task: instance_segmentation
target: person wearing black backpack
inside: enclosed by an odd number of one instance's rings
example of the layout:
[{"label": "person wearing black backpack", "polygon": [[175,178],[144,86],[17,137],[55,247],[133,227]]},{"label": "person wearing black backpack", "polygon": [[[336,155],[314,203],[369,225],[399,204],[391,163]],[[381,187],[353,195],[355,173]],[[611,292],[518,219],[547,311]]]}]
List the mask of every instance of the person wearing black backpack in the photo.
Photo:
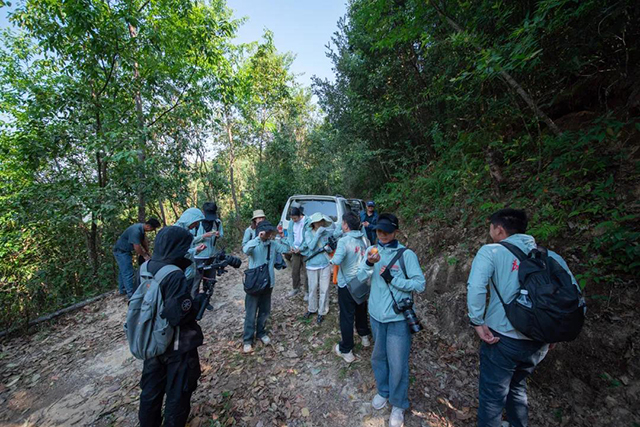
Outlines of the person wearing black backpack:
[{"label": "person wearing black backpack", "polygon": [[155,240],[154,252],[148,264],[148,271],[154,275],[166,265],[175,265],[181,269],[166,275],[159,285],[165,307],[161,314],[178,332],[174,334],[174,341],[163,355],[144,360],[142,375],[140,383],[141,390],[139,413],[140,427],[160,427],[162,423],[162,406],[165,399],[164,427],[185,427],[190,410],[190,399],[201,373],[197,348],[203,344],[203,335],[200,327],[195,319],[201,305],[205,300],[204,293],[192,298],[189,283],[185,277],[184,271],[192,264],[191,260],[185,257],[191,246],[193,238],[190,232],[180,227],[172,226],[161,229]]},{"label": "person wearing black backpack", "polygon": [[[497,427],[504,426],[523,427],[528,425],[528,410],[526,392],[526,379],[544,358],[549,350],[549,343],[574,339],[582,326],[584,306],[579,287],[564,260],[556,253],[538,246],[532,236],[526,234],[528,221],[525,211],[513,209],[502,209],[490,216],[490,236],[494,243],[485,245],[479,250],[474,259],[468,281],[467,305],[470,323],[482,341],[480,352],[478,427]],[[502,409],[506,409],[507,422],[502,421]],[[487,289],[491,289],[488,307],[486,303]]]}]

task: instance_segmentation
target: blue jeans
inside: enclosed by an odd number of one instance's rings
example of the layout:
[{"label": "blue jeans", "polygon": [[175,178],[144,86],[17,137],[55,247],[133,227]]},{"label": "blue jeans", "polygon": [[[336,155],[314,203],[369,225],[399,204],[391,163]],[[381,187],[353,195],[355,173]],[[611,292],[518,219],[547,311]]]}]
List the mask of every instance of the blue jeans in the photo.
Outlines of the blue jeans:
[{"label": "blue jeans", "polygon": [[114,251],[114,256],[118,265],[119,271],[119,290],[121,294],[126,293],[130,299],[134,292],[134,272],[131,254],[117,251]]},{"label": "blue jeans", "polygon": [[409,356],[412,338],[406,321],[383,323],[377,321],[371,316],[370,320],[375,343],[371,358],[372,367],[377,385],[378,394],[388,399],[393,406],[405,409],[409,407],[408,393],[409,381]]},{"label": "blue jeans", "polygon": [[245,317],[243,339],[243,344],[253,344],[254,337],[260,339],[266,335],[266,323],[270,313],[271,307],[271,299],[272,287],[268,292],[257,296],[246,294],[245,299]]},{"label": "blue jeans", "polygon": [[478,427],[500,427],[502,419],[502,412],[505,407],[507,420],[512,427],[526,427],[528,423],[528,410],[526,390],[526,379],[547,354],[548,345],[539,342],[509,338],[498,333],[492,332],[501,339],[495,344],[490,345],[483,342],[480,351],[479,404],[478,413]]}]

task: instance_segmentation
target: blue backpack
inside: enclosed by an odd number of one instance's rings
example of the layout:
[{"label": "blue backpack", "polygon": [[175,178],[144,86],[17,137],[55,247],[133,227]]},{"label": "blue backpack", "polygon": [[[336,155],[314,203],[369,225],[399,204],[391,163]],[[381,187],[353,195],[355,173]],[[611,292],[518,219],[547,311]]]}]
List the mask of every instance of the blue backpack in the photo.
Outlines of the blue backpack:
[{"label": "blue backpack", "polygon": [[173,272],[181,269],[174,265],[167,265],[163,267],[154,275],[147,270],[148,262],[144,262],[140,268],[140,285],[130,300],[124,329],[131,352],[135,358],[146,360],[164,354],[172,343],[175,331],[165,318],[160,317],[164,307],[164,303],[160,289],[160,284],[165,277]]}]

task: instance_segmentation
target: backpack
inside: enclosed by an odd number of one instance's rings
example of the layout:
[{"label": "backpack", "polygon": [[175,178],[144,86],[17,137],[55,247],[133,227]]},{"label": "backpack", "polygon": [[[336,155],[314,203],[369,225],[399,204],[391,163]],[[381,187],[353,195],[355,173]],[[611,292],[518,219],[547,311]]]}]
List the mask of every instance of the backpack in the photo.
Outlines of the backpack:
[{"label": "backpack", "polygon": [[147,270],[148,262],[144,262],[140,268],[140,285],[130,300],[124,329],[131,352],[135,358],[145,360],[158,356],[166,352],[170,345],[174,336],[174,329],[167,320],[161,317],[164,307],[164,303],[160,289],[160,284],[166,276],[181,269],[174,265],[165,265],[154,275]]},{"label": "backpack", "polygon": [[508,319],[515,329],[533,340],[546,343],[553,343],[573,340],[580,334],[584,321],[584,300],[580,292],[573,283],[570,274],[554,259],[548,256],[547,250],[539,246],[527,255],[517,247],[506,242],[499,242],[520,260],[518,272],[520,290],[511,302],[505,303],[492,280],[494,288],[505,310]]}]

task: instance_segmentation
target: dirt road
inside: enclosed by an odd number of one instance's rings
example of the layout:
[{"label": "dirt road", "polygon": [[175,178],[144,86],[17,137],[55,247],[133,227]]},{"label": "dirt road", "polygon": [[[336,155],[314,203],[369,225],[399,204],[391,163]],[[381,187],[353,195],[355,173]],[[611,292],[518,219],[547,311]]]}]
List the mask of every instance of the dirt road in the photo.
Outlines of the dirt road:
[{"label": "dirt road", "polygon": [[[191,426],[313,426],[352,426],[381,427],[386,425],[389,409],[374,411],[369,403],[375,392],[375,383],[369,363],[370,349],[362,349],[358,341],[355,351],[358,360],[349,366],[332,353],[332,348],[339,340],[337,300],[336,288],[332,289],[330,314],[321,326],[302,319],[305,307],[301,294],[289,300],[286,295],[290,288],[289,269],[278,273],[273,299],[270,327],[273,345],[266,347],[259,345],[252,355],[241,354],[241,336],[244,313],[244,295],[241,282],[241,271],[230,271],[220,279],[215,291],[214,311],[207,313],[202,323],[206,343],[200,349],[203,374],[192,401]],[[0,364],[0,426],[137,426],[138,386],[142,363],[130,356],[122,328],[127,306],[122,297],[113,296],[66,317],[32,335],[2,342]],[[427,318],[422,318],[427,330],[414,343],[410,397],[413,405],[406,417],[406,426],[427,426],[472,425],[476,377],[457,367],[460,358],[468,359],[473,373],[474,355],[445,345],[439,341]]]}]

